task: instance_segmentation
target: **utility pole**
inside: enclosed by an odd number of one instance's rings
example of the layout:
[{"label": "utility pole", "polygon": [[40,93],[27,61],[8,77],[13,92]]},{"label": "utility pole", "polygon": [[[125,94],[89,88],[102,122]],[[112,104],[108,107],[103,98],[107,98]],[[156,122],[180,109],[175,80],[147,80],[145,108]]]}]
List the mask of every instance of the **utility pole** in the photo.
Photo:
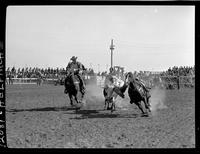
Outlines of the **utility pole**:
[{"label": "utility pole", "polygon": [[98,74],[100,71],[100,64],[98,64]]},{"label": "utility pole", "polygon": [[111,69],[113,66],[113,51],[114,49],[113,40],[112,38],[110,47],[111,53]]}]

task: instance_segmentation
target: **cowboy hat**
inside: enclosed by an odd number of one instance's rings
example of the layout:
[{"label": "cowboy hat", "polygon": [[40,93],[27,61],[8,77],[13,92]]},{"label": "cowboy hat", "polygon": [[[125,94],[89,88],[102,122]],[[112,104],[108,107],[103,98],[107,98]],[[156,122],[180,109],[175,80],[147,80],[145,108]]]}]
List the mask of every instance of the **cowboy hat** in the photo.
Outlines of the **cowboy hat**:
[{"label": "cowboy hat", "polygon": [[74,56],[73,57],[72,56],[70,60],[76,60],[78,58]]}]

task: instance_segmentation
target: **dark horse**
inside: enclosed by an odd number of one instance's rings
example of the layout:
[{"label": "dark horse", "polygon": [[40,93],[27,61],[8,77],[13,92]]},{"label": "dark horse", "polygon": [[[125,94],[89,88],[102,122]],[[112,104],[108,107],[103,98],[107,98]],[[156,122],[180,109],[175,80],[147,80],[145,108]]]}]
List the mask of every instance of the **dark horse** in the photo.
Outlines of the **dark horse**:
[{"label": "dark horse", "polygon": [[73,99],[74,101],[75,99],[76,103],[82,103],[84,95],[85,94],[81,92],[81,88],[80,81],[77,75],[78,74],[72,73],[71,73],[65,78],[64,83],[65,89],[66,89],[64,93],[68,94],[68,95],[70,99],[70,104],[73,105],[74,105],[73,103]]},{"label": "dark horse", "polygon": [[[149,98],[151,97],[149,93],[145,91],[143,87],[141,87],[133,76],[133,75],[130,71],[128,74],[127,72],[126,78],[125,76],[126,81],[129,86],[128,90],[128,94],[130,98],[130,102],[131,104],[134,103],[137,105],[142,112],[143,114],[148,116],[148,111],[151,112],[150,107]],[[145,111],[141,103],[143,101],[144,103],[144,105],[146,109]]]}]

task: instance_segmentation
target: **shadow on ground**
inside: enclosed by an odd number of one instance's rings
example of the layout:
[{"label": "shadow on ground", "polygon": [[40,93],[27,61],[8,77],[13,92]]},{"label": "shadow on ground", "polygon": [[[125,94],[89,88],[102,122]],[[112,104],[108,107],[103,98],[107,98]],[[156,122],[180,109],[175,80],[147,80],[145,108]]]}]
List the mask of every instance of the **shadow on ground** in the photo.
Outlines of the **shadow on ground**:
[{"label": "shadow on ground", "polygon": [[25,109],[6,109],[6,112],[17,112],[32,111],[65,111],[72,110],[76,110],[76,108],[74,107],[68,107],[64,106],[66,107],[51,107],[39,108]]},{"label": "shadow on ground", "polygon": [[[92,118],[130,118],[145,117],[144,115],[133,113],[129,114],[131,113],[123,113],[123,114],[116,111],[112,113],[110,111],[102,110],[78,110],[76,111],[72,112],[74,113],[68,113],[71,114],[75,114],[80,115],[80,117],[70,118],[71,119],[76,119],[78,120]],[[103,113],[98,111],[104,111]]]},{"label": "shadow on ground", "polygon": [[[127,112],[125,113],[121,113],[121,111],[114,111],[112,114],[110,110],[96,109],[97,110],[91,109],[81,109],[74,107],[68,107],[64,106],[66,107],[49,107],[41,108],[23,109],[7,109],[6,112],[16,113],[17,112],[23,112],[27,111],[31,112],[48,111],[74,111],[72,112],[66,112],[63,114],[69,114],[78,115],[74,118],[70,118],[70,119],[74,119],[78,120],[92,118],[134,118],[141,117],[145,117],[147,116],[137,113],[131,113],[131,114]],[[80,117],[77,117],[78,116]]]}]

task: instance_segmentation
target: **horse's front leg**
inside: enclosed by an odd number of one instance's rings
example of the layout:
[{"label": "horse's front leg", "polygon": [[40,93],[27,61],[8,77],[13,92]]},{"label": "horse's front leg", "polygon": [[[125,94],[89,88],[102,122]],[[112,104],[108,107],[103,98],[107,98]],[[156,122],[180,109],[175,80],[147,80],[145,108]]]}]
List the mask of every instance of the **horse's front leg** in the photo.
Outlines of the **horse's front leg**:
[{"label": "horse's front leg", "polygon": [[147,97],[145,97],[145,99],[144,97],[142,101],[144,102],[145,106],[146,109],[150,112],[151,112],[150,107],[150,105],[148,101],[149,101]]},{"label": "horse's front leg", "polygon": [[107,104],[108,104],[107,100],[108,101],[106,89],[104,87],[103,92],[103,94],[105,99],[104,106],[104,110],[106,110],[108,106]]},{"label": "horse's front leg", "polygon": [[105,99],[104,110],[106,110],[107,106],[107,99]]},{"label": "horse's front leg", "polygon": [[68,94],[70,99],[70,103],[72,107],[73,105],[73,99],[71,94]]}]

